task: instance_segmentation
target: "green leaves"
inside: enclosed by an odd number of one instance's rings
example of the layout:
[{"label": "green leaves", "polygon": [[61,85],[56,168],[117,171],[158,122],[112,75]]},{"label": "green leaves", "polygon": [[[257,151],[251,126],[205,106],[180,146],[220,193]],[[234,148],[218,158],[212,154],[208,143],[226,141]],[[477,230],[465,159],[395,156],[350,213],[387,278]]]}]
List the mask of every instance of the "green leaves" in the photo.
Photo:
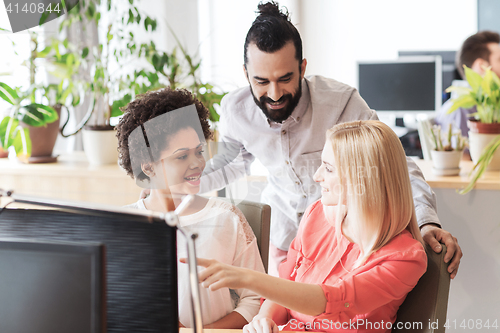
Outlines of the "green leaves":
[{"label": "green leaves", "polygon": [[477,91],[478,89],[481,85],[482,79],[481,75],[480,75],[471,69],[466,66],[464,66],[464,70],[465,72],[466,78],[473,91]]},{"label": "green leaves", "polygon": [[31,154],[32,143],[29,134],[29,129],[18,126],[15,133],[13,144],[17,157],[22,161],[26,163]]},{"label": "green leaves", "polygon": [[0,82],[0,97],[9,103],[13,105],[15,104],[17,99],[19,99],[19,97],[16,92],[16,91],[6,84],[2,82]]},{"label": "green leaves", "polygon": [[455,92],[459,95],[468,94],[472,92],[472,89],[464,87],[456,86],[450,86],[444,91],[449,92]]},{"label": "green leaves", "polygon": [[51,123],[58,119],[57,112],[51,107],[39,104],[31,104],[20,108],[20,114],[22,117],[22,121],[28,125],[32,126],[37,127],[45,126],[47,123]]},{"label": "green leaves", "polygon": [[483,77],[468,67],[464,66],[466,77],[471,88],[457,87],[448,87],[447,92],[454,91],[459,93],[459,97],[453,100],[453,106],[449,109],[448,114],[453,112],[459,108],[471,108],[475,105],[478,111],[471,115],[483,123],[495,123],[500,122],[500,78],[489,68],[486,69]]},{"label": "green leaves", "polygon": [[96,7],[93,1],[90,1],[87,9],[86,13],[85,13],[88,19],[95,19],[94,15],[96,14]]},{"label": "green leaves", "polygon": [[40,58],[44,58],[48,56],[52,50],[52,46],[48,46],[46,47],[41,51],[37,53],[37,57]]},{"label": "green leaves", "polygon": [[453,104],[449,110],[448,110],[447,114],[449,114],[453,112],[459,108],[470,108],[476,105],[476,100],[473,96],[469,95],[460,95],[459,97],[455,99]]},{"label": "green leaves", "polygon": [[132,97],[130,94],[126,94],[122,99],[114,101],[111,108],[111,117],[114,117],[121,116],[123,113],[120,108],[125,107],[131,101]]},{"label": "green leaves", "polygon": [[460,194],[465,194],[473,189],[478,179],[482,176],[492,159],[496,151],[500,146],[500,135],[499,135],[485,147],[478,161],[474,167],[471,172],[472,178],[468,185],[463,189],[457,192]]},{"label": "green leaves", "polygon": [[145,21],[144,19],[144,26],[147,32],[148,30],[149,32],[149,28],[151,28],[151,31],[155,31],[157,26],[157,22],[156,20],[149,17],[146,17]]},{"label": "green leaves", "polygon": [[19,124],[19,120],[9,117],[4,117],[0,123],[0,144],[5,150],[12,145],[15,149],[17,156],[24,160],[28,158],[31,154],[31,142],[28,128],[22,128]]},{"label": "green leaves", "polygon": [[0,143],[4,149],[6,149],[12,145],[15,130],[19,124],[19,120],[6,116],[8,117],[4,117],[0,123]]},{"label": "green leaves", "polygon": [[215,105],[220,105],[221,101],[225,94],[226,93],[219,94],[213,91],[213,86],[209,84],[202,84],[198,86],[198,91],[196,92],[197,98],[208,108],[210,113],[209,117],[210,121],[215,122],[219,122],[220,116],[215,109]]},{"label": "green leaves", "polygon": [[88,47],[84,47],[82,51],[82,53],[81,57],[84,59],[88,56],[89,52],[89,48]]}]

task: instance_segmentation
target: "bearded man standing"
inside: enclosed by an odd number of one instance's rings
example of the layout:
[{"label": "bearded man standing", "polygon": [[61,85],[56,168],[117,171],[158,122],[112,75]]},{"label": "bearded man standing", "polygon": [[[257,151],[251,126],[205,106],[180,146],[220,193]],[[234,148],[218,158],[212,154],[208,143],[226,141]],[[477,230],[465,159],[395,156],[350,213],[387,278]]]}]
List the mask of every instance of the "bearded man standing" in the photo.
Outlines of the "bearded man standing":
[{"label": "bearded man standing", "polygon": [[[219,128],[221,140],[239,149],[241,158],[234,161],[226,161],[228,165],[224,167],[225,175],[219,170],[206,168],[207,174],[202,180],[201,193],[220,188],[246,175],[252,162],[257,157],[269,171],[268,184],[262,194],[262,201],[272,207],[269,273],[278,277],[278,265],[285,259],[290,244],[296,235],[301,218],[307,207],[320,198],[321,187],[313,181],[313,175],[321,163],[321,152],[325,143],[325,131],[339,123],[357,120],[378,119],[375,111],[371,110],[355,89],[337,81],[319,76],[305,77],[307,61],[302,58],[302,42],[299,33],[290,21],[287,13],[282,13],[275,1],[258,5],[258,15],[248,32],[244,47],[244,72],[250,85],[227,94],[222,101]],[[450,262],[449,269],[452,278],[456,276],[462,253],[455,237],[441,228],[436,212],[436,200],[434,194],[414,162],[408,158],[408,162],[417,218],[424,240],[438,253],[442,248],[438,242],[443,242],[447,246],[446,262]]]}]

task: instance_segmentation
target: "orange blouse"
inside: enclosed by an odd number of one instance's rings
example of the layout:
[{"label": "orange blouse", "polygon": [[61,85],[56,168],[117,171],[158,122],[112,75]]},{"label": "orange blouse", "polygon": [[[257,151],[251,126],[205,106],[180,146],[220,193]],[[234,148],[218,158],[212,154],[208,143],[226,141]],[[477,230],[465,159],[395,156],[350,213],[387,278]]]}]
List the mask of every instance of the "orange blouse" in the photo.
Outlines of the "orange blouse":
[{"label": "orange blouse", "polygon": [[302,220],[296,238],[292,241],[286,261],[280,265],[280,277],[299,282],[321,285],[327,300],[326,311],[322,314],[315,317],[289,310],[289,321],[284,330],[297,331],[304,330],[315,331],[384,332],[390,332],[398,310],[408,293],[412,290],[426,270],[427,260],[425,251],[421,244],[405,230],[380,249],[371,255],[365,263],[356,269],[352,268],[360,253],[358,245],[350,242],[341,234],[336,236],[336,228],[325,219],[322,202],[318,200],[309,207]]}]

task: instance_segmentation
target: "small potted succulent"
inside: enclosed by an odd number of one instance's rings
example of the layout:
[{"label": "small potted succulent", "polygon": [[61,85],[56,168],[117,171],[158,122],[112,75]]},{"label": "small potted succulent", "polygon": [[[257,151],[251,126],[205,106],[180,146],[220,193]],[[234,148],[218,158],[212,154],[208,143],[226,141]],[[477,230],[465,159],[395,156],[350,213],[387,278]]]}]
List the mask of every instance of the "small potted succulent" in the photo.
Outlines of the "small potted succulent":
[{"label": "small potted succulent", "polygon": [[434,147],[431,151],[431,156],[433,163],[433,171],[436,175],[443,176],[459,175],[460,169],[459,164],[461,160],[464,148],[468,146],[468,140],[461,135],[460,131],[453,132],[452,126],[450,124],[446,133],[442,133],[441,127],[436,125],[431,128],[430,129],[428,134]]}]

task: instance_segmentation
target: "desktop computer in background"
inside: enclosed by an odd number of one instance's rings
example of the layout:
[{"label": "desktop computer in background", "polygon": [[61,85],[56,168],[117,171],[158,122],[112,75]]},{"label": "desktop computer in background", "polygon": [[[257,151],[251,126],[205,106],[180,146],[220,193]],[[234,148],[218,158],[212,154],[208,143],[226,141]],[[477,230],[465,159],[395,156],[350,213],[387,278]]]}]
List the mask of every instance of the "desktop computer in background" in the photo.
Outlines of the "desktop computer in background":
[{"label": "desktop computer in background", "polygon": [[[166,332],[178,332],[176,228],[168,226],[164,219],[153,216],[137,215],[111,211],[73,210],[69,206],[66,210],[28,209],[0,209],[0,238],[10,241],[19,240],[46,243],[64,243],[68,242],[85,243],[101,243],[105,247],[106,301],[105,314],[106,320],[105,331],[90,330],[89,333],[105,332],[112,333],[149,332],[153,333]],[[22,283],[22,281],[12,281],[9,274],[0,269],[0,285],[8,289],[7,283]],[[40,277],[38,288],[43,289],[45,283],[50,283],[44,277]],[[4,299],[0,299],[0,308],[8,307]],[[30,332],[46,333],[34,327]],[[1,328],[5,323],[0,320],[0,332],[8,332]],[[24,324],[29,324],[30,318],[27,313]],[[49,298],[45,304],[50,307]],[[78,332],[76,329],[68,332]]]},{"label": "desktop computer in background", "polygon": [[418,57],[402,57],[396,60],[384,61],[358,62],[358,89],[361,96],[367,103],[369,107],[376,111],[380,120],[384,122],[392,128],[400,138],[408,156],[417,156],[422,157],[421,149],[417,129],[417,119],[422,116],[434,116],[435,112],[442,106],[442,60],[440,56],[420,56]]},{"label": "desktop computer in background", "polygon": [[399,58],[404,57],[429,56],[440,56],[442,63],[442,86],[441,90],[442,96],[442,103],[446,102],[450,98],[450,94],[445,91],[447,88],[451,86],[454,80],[460,80],[462,79],[457,69],[456,65],[456,61],[457,51],[398,51]]}]

